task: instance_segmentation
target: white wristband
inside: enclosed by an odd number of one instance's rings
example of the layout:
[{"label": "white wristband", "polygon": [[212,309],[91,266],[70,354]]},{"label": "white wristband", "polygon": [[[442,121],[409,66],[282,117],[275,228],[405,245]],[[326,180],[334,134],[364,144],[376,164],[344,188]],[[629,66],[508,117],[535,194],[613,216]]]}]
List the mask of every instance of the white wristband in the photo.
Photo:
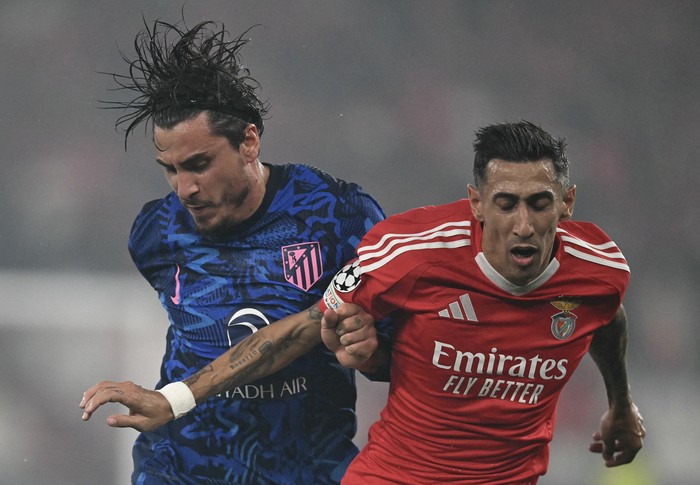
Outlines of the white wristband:
[{"label": "white wristband", "polygon": [[176,420],[177,419],[183,416],[193,409],[196,405],[194,396],[189,387],[183,382],[176,382],[168,384],[158,391],[166,398],[170,405]]}]

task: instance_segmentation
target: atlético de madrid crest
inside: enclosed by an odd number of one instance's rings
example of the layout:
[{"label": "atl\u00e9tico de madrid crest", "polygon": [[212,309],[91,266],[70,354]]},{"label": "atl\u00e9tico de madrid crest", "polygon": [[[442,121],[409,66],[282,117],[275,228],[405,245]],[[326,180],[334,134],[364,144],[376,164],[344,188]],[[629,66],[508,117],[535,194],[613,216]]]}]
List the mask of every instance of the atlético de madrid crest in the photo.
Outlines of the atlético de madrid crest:
[{"label": "atl\u00e9tico de madrid crest", "polygon": [[573,334],[575,329],[577,316],[570,311],[580,306],[580,302],[575,301],[568,299],[561,299],[550,302],[554,307],[561,311],[551,316],[552,321],[551,326],[551,330],[554,337],[560,340],[565,340]]},{"label": "atl\u00e9tico de madrid crest", "polygon": [[321,276],[323,272],[323,266],[319,242],[306,242],[282,247],[282,256],[285,279],[291,283],[307,292]]}]

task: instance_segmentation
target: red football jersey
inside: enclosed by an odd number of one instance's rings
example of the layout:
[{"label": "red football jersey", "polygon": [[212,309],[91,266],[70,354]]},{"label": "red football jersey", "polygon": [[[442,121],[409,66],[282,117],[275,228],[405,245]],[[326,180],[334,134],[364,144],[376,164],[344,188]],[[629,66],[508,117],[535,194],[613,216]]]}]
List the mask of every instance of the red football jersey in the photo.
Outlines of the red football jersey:
[{"label": "red football jersey", "polygon": [[488,263],[481,250],[481,224],[472,216],[468,199],[449,204],[415,209],[380,222],[367,234],[357,249],[358,259],[339,273],[324,294],[324,304],[333,309],[342,301],[356,303],[378,319],[392,313],[395,322],[389,398],[379,420],[370,429],[368,443],[349,467],[343,483],[442,483],[497,484],[534,483],[546,470],[558,395],[588,349],[594,331],[612,320],[622,301],[629,279],[629,267],[615,243],[594,224],[570,221],[559,223],[551,262],[541,276],[526,286],[516,286],[505,279]]}]

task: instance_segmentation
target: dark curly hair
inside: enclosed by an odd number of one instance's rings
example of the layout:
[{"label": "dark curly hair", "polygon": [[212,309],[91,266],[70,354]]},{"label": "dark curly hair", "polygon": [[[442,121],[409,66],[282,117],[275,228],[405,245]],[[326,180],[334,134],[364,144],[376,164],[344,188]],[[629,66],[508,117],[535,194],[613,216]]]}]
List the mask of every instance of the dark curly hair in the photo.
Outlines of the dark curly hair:
[{"label": "dark curly hair", "polygon": [[558,180],[564,188],[569,187],[569,164],[566,154],[566,141],[562,138],[555,138],[537,125],[525,120],[490,125],[479,129],[476,133],[476,139],[473,146],[475,154],[473,168],[474,182],[477,188],[485,181],[487,164],[494,159],[499,159],[512,162],[538,161],[544,159],[548,159],[552,161]]},{"label": "dark curly hair", "polygon": [[244,37],[253,27],[232,40],[227,40],[229,34],[222,23],[203,21],[189,29],[183,23],[182,27],[159,20],[155,21],[150,29],[144,18],[145,29],[137,34],[134,43],[136,58],[132,60],[120,50],[121,57],[129,64],[129,74],[103,73],[112,76],[118,86],[115,90],[136,92],[137,97],[130,101],[103,101],[103,107],[126,111],[116,120],[116,127],[125,126],[125,148],[129,136],[138,125],[144,122],[161,128],[168,129],[203,112],[207,112],[213,133],[227,137],[236,150],[243,140],[243,131],[250,122],[257,127],[260,136],[264,130],[263,120],[267,115],[269,107],[268,103],[259,99],[255,91],[261,86],[250,74],[249,70],[241,64],[239,53],[242,47],[250,41]]}]

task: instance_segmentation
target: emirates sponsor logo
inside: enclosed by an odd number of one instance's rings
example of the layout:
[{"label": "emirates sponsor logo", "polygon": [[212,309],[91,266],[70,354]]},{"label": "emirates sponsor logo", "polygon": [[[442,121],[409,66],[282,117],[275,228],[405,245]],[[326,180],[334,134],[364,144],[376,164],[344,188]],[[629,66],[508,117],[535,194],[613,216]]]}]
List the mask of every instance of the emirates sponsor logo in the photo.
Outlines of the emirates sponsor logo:
[{"label": "emirates sponsor logo", "polygon": [[450,372],[441,390],[456,395],[507,400],[530,405],[537,404],[540,396],[545,389],[545,384],[537,381],[556,381],[564,379],[568,372],[568,359],[546,359],[538,354],[532,357],[503,354],[494,346],[489,352],[475,352],[456,349],[453,345],[435,340],[432,357],[432,364],[436,367]]}]

